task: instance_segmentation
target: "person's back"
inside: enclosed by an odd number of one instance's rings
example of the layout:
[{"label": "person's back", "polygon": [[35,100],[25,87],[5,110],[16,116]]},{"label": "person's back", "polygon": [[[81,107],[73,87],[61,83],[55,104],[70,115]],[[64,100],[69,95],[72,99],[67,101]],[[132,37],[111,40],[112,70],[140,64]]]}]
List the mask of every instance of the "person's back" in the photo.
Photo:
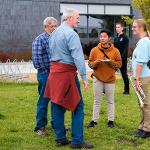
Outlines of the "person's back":
[{"label": "person's back", "polygon": [[[79,41],[80,40],[76,40],[77,43],[74,43],[74,39],[77,39],[78,37],[77,33],[72,29],[74,28],[69,27],[64,21],[56,30],[53,34],[49,41],[50,48],[52,52],[51,55],[52,53],[52,59],[50,60],[55,61],[57,61],[68,64],[74,64],[74,61],[72,56],[71,55],[73,49],[73,45],[76,44],[77,44],[79,50],[81,49],[81,45]],[[83,55],[81,54],[80,58],[81,56],[83,60]]]},{"label": "person's back", "polygon": [[72,126],[71,124],[72,131],[72,135],[71,148],[75,149],[80,148],[93,148],[93,145],[84,142],[83,133],[83,122],[84,118],[83,107],[83,102],[80,88],[80,84],[76,73],[77,68],[82,78],[84,88],[87,89],[88,87],[88,83],[86,77],[86,73],[84,57],[79,37],[73,28],[78,26],[79,20],[79,11],[72,9],[67,9],[65,13],[63,13],[64,22],[57,29],[52,35],[49,40],[49,44],[51,53],[51,71],[47,83],[45,92],[45,96],[51,99],[52,109],[54,116],[54,129],[56,136],[56,140],[57,146],[61,146],[68,145],[70,142],[67,140],[66,135],[64,123],[64,115],[66,110],[72,111]]},{"label": "person's back", "polygon": [[86,72],[85,68],[84,55],[82,49],[82,48],[78,34],[67,24],[64,21],[60,26],[55,32],[54,31],[51,37],[50,36],[49,45],[51,53],[51,61],[53,62],[57,61],[58,62],[72,65],[76,65],[77,69],[78,69],[81,76],[83,80],[86,80]]}]

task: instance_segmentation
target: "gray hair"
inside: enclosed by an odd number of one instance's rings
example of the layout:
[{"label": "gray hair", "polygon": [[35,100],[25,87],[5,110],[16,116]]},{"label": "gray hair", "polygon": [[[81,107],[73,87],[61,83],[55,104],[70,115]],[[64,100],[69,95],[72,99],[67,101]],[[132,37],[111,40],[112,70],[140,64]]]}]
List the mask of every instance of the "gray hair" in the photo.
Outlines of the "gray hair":
[{"label": "gray hair", "polygon": [[56,19],[53,17],[49,17],[45,18],[43,22],[43,26],[47,26],[47,25],[51,24],[52,21],[58,22],[57,19]]},{"label": "gray hair", "polygon": [[79,11],[75,9],[71,8],[66,8],[63,13],[62,18],[63,21],[67,20],[68,18],[73,16],[74,14],[79,13]]}]

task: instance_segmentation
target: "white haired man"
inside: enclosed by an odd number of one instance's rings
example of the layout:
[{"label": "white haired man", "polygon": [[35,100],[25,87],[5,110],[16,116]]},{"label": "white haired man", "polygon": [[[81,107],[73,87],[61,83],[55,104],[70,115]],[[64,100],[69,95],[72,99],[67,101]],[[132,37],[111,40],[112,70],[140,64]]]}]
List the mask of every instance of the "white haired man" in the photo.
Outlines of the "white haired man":
[{"label": "white haired man", "polygon": [[73,29],[78,26],[79,20],[79,12],[76,10],[68,8],[63,14],[63,22],[53,33],[51,37],[49,43],[51,52],[51,72],[48,79],[45,91],[45,96],[52,100],[52,109],[54,125],[54,129],[56,136],[56,140],[57,146],[61,146],[68,145],[70,142],[67,140],[64,122],[64,115],[66,110],[72,111],[72,135],[71,148],[75,149],[82,148],[93,148],[93,145],[84,142],[83,129],[84,114],[83,109],[83,102],[81,93],[80,86],[76,71],[78,70],[82,78],[84,88],[87,89],[88,87],[88,83],[86,77],[86,72],[83,52],[78,34]]},{"label": "white haired man", "polygon": [[[39,35],[39,36],[35,38],[32,44],[32,59],[35,69],[37,69],[38,90],[39,94],[39,98],[37,104],[36,122],[35,133],[40,136],[48,135],[45,129],[45,127],[47,124],[47,113],[49,100],[43,97],[47,79],[49,74],[50,66],[50,59],[51,57],[49,49],[49,37],[54,30],[56,29],[57,25],[57,21],[55,18],[51,17],[47,17],[43,22],[43,26],[44,32]],[[52,116],[51,118],[51,127],[52,125]]]}]

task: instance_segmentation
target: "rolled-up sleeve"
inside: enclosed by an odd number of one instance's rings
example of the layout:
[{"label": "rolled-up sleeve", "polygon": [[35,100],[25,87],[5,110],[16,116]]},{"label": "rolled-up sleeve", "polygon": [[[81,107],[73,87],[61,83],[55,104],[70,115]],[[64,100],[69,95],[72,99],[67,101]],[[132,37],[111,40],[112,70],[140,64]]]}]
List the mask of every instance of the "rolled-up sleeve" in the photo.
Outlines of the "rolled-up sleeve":
[{"label": "rolled-up sleeve", "polygon": [[144,64],[148,62],[149,60],[149,55],[150,51],[149,53],[150,50],[149,43],[148,43],[144,41],[142,41],[139,45],[138,43],[136,50],[137,50],[137,54],[135,60],[138,62],[136,63],[143,64]]}]

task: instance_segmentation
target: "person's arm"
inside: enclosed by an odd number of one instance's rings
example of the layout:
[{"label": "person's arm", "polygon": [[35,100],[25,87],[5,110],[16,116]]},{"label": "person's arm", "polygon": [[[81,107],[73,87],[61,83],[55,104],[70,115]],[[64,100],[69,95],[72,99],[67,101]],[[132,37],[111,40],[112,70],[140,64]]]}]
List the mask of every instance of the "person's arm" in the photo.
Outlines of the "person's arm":
[{"label": "person's arm", "polygon": [[69,49],[74,60],[74,62],[79,72],[83,82],[84,89],[87,90],[89,86],[88,87],[88,82],[86,76],[86,70],[84,56],[80,40],[78,35],[77,34],[73,34],[69,39],[68,44]]},{"label": "person's arm", "polygon": [[88,64],[91,69],[96,69],[99,64],[100,64],[100,60],[95,60],[94,57],[94,49],[92,49],[90,53]]},{"label": "person's arm", "polygon": [[41,41],[36,39],[32,44],[32,58],[33,64],[36,69],[40,67],[43,67],[41,66],[43,62],[41,56],[42,58],[42,46]]},{"label": "person's arm", "polygon": [[77,34],[72,34],[69,39],[68,42],[68,47],[71,53],[72,58],[73,56],[74,62],[78,70],[83,81],[86,81],[87,80],[86,75],[86,70],[84,56],[82,48],[80,41],[80,40]]},{"label": "person's arm", "polygon": [[121,68],[122,63],[121,56],[119,50],[116,50],[115,57],[112,61],[111,59],[110,62],[107,62],[116,70],[120,68]]},{"label": "person's arm", "polygon": [[134,83],[137,89],[139,89],[139,88],[141,85],[140,81],[140,77],[142,70],[144,64],[148,64],[147,63],[149,59],[149,49],[147,41],[140,41],[142,42],[137,45],[137,49],[136,62],[138,63],[136,67],[135,77],[135,81]]},{"label": "person's arm", "polygon": [[139,78],[140,80],[140,73],[141,75],[143,65],[141,64],[137,64],[135,77],[134,82],[134,84],[138,90],[139,90],[139,89],[141,85]]},{"label": "person's arm", "polygon": [[122,56],[123,58],[127,58],[128,54],[129,42],[129,40],[127,36],[125,36],[124,39],[124,46]]}]

